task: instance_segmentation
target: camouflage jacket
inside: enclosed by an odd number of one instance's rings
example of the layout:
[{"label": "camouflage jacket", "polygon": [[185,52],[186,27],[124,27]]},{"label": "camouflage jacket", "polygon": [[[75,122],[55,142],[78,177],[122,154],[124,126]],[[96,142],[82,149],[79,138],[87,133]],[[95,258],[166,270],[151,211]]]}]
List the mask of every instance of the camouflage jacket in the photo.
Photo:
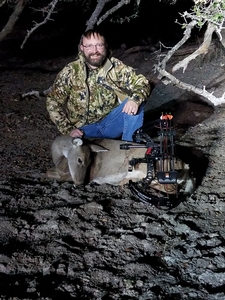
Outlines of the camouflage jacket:
[{"label": "camouflage jacket", "polygon": [[79,59],[68,64],[57,76],[52,89],[47,98],[47,107],[51,120],[55,123],[62,134],[68,134],[74,129],[90,123],[95,123],[103,118],[114,108],[119,104],[118,98],[122,102],[128,97],[139,105],[149,96],[150,90],[150,85],[147,79],[142,75],[137,75],[132,67],[126,66],[119,60],[113,57],[107,59],[104,65],[98,69],[88,69],[85,63],[83,56],[79,53]]}]

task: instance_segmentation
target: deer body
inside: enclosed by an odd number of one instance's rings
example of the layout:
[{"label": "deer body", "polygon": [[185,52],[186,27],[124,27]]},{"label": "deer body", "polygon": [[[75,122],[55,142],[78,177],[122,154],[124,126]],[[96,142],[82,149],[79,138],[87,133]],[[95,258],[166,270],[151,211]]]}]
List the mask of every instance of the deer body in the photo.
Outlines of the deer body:
[{"label": "deer body", "polygon": [[[144,158],[146,150],[146,148],[131,148],[127,150],[120,150],[121,140],[103,139],[88,140],[84,141],[78,138],[73,138],[69,136],[60,136],[55,139],[52,144],[52,158],[55,165],[55,169],[53,173],[47,171],[47,177],[55,178],[59,180],[64,180],[73,181],[75,185],[85,184],[85,177],[90,182],[95,182],[99,184],[103,184],[106,183],[114,185],[122,185],[128,183],[129,180],[138,181],[146,177],[147,173],[147,163],[139,163],[132,167],[130,166],[129,161],[135,158]],[[179,159],[175,163],[175,169],[180,170],[180,175],[178,179],[178,184],[187,182],[190,178],[189,173],[189,167]],[[158,190],[172,194],[177,192],[177,184],[167,184],[167,185],[158,183],[157,179],[153,179],[150,186]],[[188,187],[188,191],[194,188],[192,187]]]}]

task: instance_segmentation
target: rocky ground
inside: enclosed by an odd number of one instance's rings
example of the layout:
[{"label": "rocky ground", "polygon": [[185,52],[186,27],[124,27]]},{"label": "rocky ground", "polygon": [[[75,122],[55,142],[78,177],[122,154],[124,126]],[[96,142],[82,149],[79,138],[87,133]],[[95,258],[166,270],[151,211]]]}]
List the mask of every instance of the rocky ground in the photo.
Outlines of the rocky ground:
[{"label": "rocky ground", "polygon": [[[225,207],[224,168],[225,164],[224,147],[224,107],[213,108],[206,103],[190,94],[184,93],[175,96],[159,83],[152,94],[159,103],[151,112],[151,103],[146,114],[146,122],[157,116],[162,111],[160,96],[166,103],[166,109],[172,110],[177,126],[177,146],[180,150],[179,155],[190,164],[197,181],[197,189],[190,198],[169,210],[160,209],[140,201],[133,196],[128,186],[116,187],[105,185],[100,186],[91,184],[75,189],[72,184],[48,180],[44,177],[46,169],[52,166],[49,146],[58,133],[54,125],[50,122],[45,106],[45,97],[23,97],[22,95],[33,90],[42,92],[51,85],[57,73],[73,57],[31,61],[25,58],[15,58],[7,56],[0,61],[1,129],[0,152],[1,150],[0,208],[0,299],[18,300],[85,299],[129,299],[152,300],[156,299],[219,300],[225,299],[225,238],[224,222]],[[140,52],[123,58],[157,84],[157,80],[152,68],[154,55],[148,52]],[[214,71],[217,61],[206,71],[203,66],[191,69],[184,77],[203,83],[202,73],[209,79],[217,76]]]}]

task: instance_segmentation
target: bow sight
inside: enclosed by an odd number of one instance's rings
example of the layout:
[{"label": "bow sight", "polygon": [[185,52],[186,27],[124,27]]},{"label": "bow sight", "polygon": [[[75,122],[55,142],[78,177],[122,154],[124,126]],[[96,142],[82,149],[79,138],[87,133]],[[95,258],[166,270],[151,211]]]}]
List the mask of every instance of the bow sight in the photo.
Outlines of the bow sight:
[{"label": "bow sight", "polygon": [[[155,127],[159,129],[158,132],[159,142],[154,142],[148,134],[142,132],[142,128],[136,131],[133,136],[134,141],[137,144],[126,143],[120,145],[120,149],[127,150],[131,148],[146,148],[145,156],[141,158],[133,158],[129,163],[132,167],[139,163],[147,163],[147,175],[142,182],[149,185],[156,176],[157,179],[160,184],[177,184],[178,172],[174,168],[175,153],[174,148],[174,137],[175,133],[173,129],[172,121],[173,115],[165,113],[167,114],[162,114],[159,120],[155,121]],[[158,198],[146,195],[136,188],[133,182],[130,180],[130,188],[139,199],[145,202],[151,203],[159,205],[171,205],[167,198]],[[156,163],[157,165],[157,171],[156,168]]]}]

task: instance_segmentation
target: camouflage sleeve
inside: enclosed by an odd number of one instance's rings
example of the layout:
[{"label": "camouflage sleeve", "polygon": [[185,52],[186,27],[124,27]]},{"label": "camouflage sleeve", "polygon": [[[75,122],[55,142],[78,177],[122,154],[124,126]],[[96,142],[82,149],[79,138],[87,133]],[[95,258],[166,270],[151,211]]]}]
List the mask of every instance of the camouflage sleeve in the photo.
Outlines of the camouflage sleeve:
[{"label": "camouflage sleeve", "polygon": [[50,118],[56,125],[59,131],[63,134],[69,134],[75,127],[69,120],[66,115],[65,109],[66,103],[70,89],[70,76],[71,70],[69,67],[65,67],[57,76],[52,88],[51,92],[48,94],[46,103],[48,112],[49,112]]},{"label": "camouflage sleeve", "polygon": [[118,82],[119,88],[126,93],[129,97],[129,99],[134,101],[139,105],[143,102],[149,97],[150,93],[150,84],[146,77],[145,76],[141,74],[137,74],[135,70],[131,67],[124,64],[120,61],[116,59],[115,62],[115,72],[118,74],[116,75]]}]

